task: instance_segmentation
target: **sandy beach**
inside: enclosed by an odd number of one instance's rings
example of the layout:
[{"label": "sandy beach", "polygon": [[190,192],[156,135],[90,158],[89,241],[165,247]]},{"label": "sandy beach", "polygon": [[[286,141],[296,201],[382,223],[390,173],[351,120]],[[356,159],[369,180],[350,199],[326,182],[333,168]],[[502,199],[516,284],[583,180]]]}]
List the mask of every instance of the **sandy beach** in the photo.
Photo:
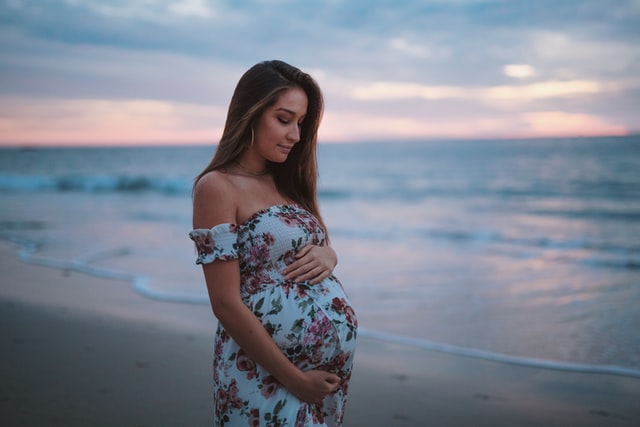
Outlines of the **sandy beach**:
[{"label": "sandy beach", "polygon": [[[136,295],[128,283],[88,276],[77,272],[27,264],[18,260],[13,247],[3,242],[0,246],[0,265],[3,273],[0,289],[0,341],[2,348],[0,368],[0,426],[211,426],[211,354],[214,320],[208,307],[155,302]],[[360,338],[345,427],[386,426],[631,426],[640,424],[640,379],[614,375],[575,373],[511,365],[423,350],[366,338]]]}]

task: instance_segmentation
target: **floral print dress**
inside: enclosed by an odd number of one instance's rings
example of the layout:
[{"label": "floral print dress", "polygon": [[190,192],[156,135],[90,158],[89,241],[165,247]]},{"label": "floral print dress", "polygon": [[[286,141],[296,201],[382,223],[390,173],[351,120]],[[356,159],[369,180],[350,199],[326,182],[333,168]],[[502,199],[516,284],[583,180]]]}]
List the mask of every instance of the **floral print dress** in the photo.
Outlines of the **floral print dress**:
[{"label": "floral print dress", "polygon": [[341,426],[352,368],[356,340],[357,320],[341,284],[333,275],[316,285],[285,280],[282,272],[286,266],[294,261],[297,251],[308,244],[323,245],[325,237],[319,222],[312,214],[296,205],[277,205],[259,211],[242,224],[219,224],[210,229],[195,229],[189,235],[196,245],[199,264],[238,259],[241,277],[241,298],[259,319],[283,352],[301,370],[320,369],[337,374],[342,380],[337,390],[325,398],[321,404],[308,404],[300,400],[283,387],[272,375],[248,357],[219,323],[216,334],[214,357],[214,386],[215,426],[249,426],[297,427],[308,426]]}]

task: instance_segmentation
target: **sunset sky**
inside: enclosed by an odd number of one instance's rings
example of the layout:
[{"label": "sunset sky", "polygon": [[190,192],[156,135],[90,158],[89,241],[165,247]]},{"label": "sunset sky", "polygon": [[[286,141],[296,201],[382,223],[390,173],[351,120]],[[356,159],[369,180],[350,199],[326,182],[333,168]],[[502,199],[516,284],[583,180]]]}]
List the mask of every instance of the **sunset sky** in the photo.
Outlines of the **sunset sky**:
[{"label": "sunset sky", "polygon": [[320,135],[321,142],[449,138],[493,138],[618,135],[640,132],[640,0],[538,0],[534,1],[504,0],[329,0],[325,1],[261,0],[0,0],[0,145],[215,143],[220,135],[230,97],[237,80],[248,67],[264,59],[282,59],[312,74],[320,82],[327,103]]}]

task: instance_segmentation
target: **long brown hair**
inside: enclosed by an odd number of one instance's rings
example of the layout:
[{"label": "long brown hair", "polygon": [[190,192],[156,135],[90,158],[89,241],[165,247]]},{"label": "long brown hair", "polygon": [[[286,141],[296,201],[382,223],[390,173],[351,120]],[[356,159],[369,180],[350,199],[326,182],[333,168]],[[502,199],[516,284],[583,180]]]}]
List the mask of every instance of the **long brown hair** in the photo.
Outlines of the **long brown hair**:
[{"label": "long brown hair", "polygon": [[195,179],[196,184],[207,173],[216,170],[222,170],[238,161],[245,150],[249,148],[252,140],[252,129],[264,111],[275,104],[281,93],[290,88],[298,87],[305,91],[308,103],[306,115],[301,125],[300,140],[291,150],[286,161],[282,163],[267,162],[267,167],[272,175],[277,189],[282,195],[303,207],[316,216],[326,230],[319,211],[317,199],[317,182],[318,172],[316,150],[318,129],[323,113],[323,97],[319,86],[311,76],[297,68],[279,60],[272,60],[258,63],[245,72],[238,82],[230,103],[223,133],[212,160]]}]

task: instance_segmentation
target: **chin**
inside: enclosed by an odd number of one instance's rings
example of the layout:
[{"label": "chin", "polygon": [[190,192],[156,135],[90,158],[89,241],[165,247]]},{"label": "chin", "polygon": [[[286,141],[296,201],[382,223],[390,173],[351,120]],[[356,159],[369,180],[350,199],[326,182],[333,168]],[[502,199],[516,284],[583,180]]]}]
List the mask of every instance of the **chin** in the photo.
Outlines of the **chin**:
[{"label": "chin", "polygon": [[281,164],[286,162],[289,156],[287,155],[281,155],[279,156],[274,156],[273,158],[269,159],[268,160],[273,163],[276,163]]}]

